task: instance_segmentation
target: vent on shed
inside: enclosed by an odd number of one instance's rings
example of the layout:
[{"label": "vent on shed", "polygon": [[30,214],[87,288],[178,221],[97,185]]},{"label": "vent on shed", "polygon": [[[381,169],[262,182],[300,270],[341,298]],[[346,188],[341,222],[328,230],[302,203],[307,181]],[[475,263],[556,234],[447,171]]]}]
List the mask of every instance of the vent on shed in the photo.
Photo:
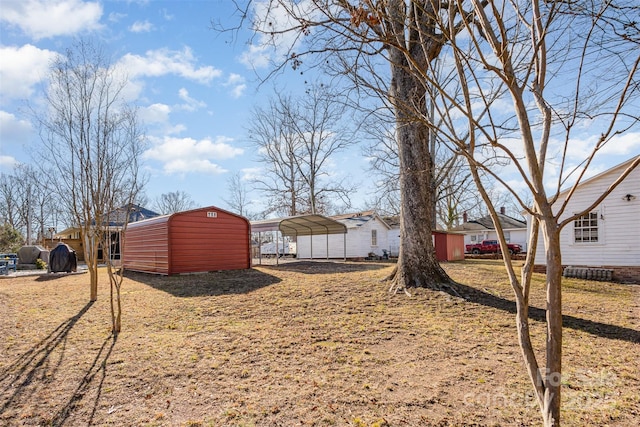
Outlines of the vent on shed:
[{"label": "vent on shed", "polygon": [[567,277],[585,279],[589,280],[604,281],[612,281],[613,270],[600,268],[575,267],[571,266],[567,266],[563,271],[563,276]]}]

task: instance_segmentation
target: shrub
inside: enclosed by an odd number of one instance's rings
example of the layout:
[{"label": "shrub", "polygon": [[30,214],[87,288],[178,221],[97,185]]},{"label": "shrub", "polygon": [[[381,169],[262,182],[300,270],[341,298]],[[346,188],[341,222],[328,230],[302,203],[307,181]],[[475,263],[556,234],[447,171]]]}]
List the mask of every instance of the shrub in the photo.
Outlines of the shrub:
[{"label": "shrub", "polygon": [[36,268],[40,270],[47,269],[47,265],[43,260],[38,258],[37,260],[36,258]]}]

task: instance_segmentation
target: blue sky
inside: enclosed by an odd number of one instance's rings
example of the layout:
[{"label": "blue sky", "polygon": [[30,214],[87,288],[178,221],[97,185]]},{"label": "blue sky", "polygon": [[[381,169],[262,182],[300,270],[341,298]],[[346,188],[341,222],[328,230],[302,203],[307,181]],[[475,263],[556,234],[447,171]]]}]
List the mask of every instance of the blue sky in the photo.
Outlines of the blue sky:
[{"label": "blue sky", "polygon": [[[245,130],[252,106],[263,104],[274,92],[273,86],[299,94],[308,77],[291,72],[260,86],[250,63],[260,64],[262,52],[245,44],[248,34],[240,34],[236,42],[230,42],[229,36],[212,31],[212,21],[218,20],[231,26],[237,23],[232,2],[225,0],[193,1],[161,1],[2,0],[0,17],[0,171],[10,174],[16,162],[31,163],[28,151],[39,143],[37,134],[24,110],[27,101],[32,105],[38,105],[51,58],[72,45],[78,37],[89,38],[103,45],[112,56],[112,62],[125,68],[129,79],[126,96],[139,107],[149,141],[149,148],[144,157],[144,167],[149,179],[145,194],[152,200],[163,193],[180,190],[190,194],[197,206],[214,205],[225,208],[228,188],[227,181],[232,174],[239,173],[246,179],[260,172],[254,156],[255,152],[247,143]],[[335,176],[349,174],[357,182],[368,166],[359,146],[337,157],[331,167]],[[371,190],[363,186],[362,192],[353,196],[356,206],[363,203]],[[252,211],[260,210],[259,194],[255,194]]]}]

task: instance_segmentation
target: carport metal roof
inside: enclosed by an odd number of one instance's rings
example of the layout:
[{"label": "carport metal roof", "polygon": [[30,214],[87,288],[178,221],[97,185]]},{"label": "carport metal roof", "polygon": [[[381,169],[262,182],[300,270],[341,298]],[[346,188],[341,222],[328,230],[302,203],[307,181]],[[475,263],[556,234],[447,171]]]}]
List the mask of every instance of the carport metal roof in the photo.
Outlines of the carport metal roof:
[{"label": "carport metal roof", "polygon": [[284,218],[255,221],[251,221],[251,232],[258,232],[273,231],[277,230],[281,232],[283,236],[288,236],[292,237],[301,236],[310,236],[326,234],[347,234],[347,228],[344,224],[324,216],[315,214],[311,215],[303,215]]},{"label": "carport metal roof", "polygon": [[[312,236],[310,240],[310,249],[311,259],[313,259],[313,236],[322,235],[326,235],[326,255],[328,260],[329,252],[329,234],[343,234],[343,241],[344,259],[346,259],[346,237],[347,229],[346,225],[334,220],[321,215],[312,214],[314,215],[303,215],[284,218],[256,221],[251,221],[251,232],[256,233],[271,231],[278,231],[284,236],[294,237],[303,236]],[[260,252],[260,264],[263,256]],[[278,256],[276,256],[276,264],[278,261]]]}]

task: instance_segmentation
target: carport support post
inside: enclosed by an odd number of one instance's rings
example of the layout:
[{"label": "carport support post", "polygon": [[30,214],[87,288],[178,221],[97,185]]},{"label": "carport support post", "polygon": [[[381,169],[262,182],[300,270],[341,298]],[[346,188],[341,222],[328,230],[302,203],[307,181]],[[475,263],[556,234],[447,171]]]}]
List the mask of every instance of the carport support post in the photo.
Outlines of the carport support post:
[{"label": "carport support post", "polygon": [[329,234],[327,230],[326,239],[326,259],[329,260]]},{"label": "carport support post", "polygon": [[346,261],[346,233],[344,233],[343,236],[343,261]]},{"label": "carport support post", "polygon": [[310,251],[311,259],[313,259],[313,231],[311,231],[310,238]]}]

